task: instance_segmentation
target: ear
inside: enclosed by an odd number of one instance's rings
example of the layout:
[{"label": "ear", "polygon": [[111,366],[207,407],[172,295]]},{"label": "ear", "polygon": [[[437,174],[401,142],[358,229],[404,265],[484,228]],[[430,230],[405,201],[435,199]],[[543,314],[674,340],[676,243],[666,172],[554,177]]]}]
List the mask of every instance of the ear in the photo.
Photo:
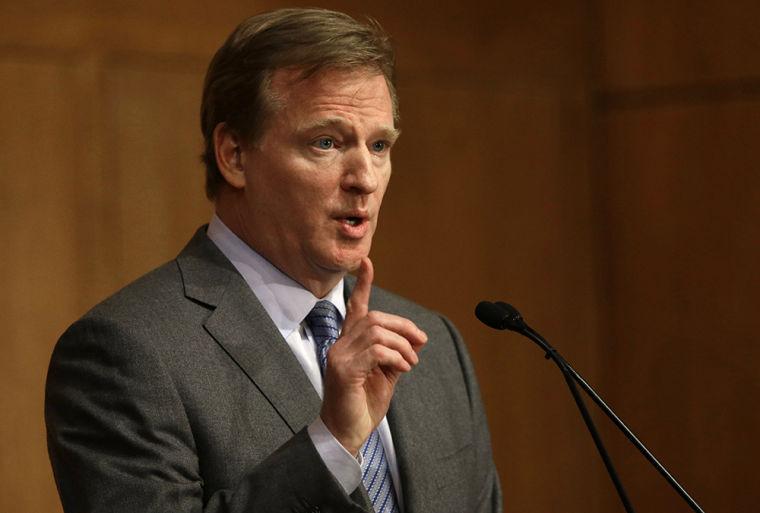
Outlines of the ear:
[{"label": "ear", "polygon": [[219,171],[230,186],[236,189],[241,189],[245,187],[246,179],[242,153],[244,150],[241,138],[237,132],[233,130],[225,123],[220,123],[214,129],[213,136],[216,160]]}]

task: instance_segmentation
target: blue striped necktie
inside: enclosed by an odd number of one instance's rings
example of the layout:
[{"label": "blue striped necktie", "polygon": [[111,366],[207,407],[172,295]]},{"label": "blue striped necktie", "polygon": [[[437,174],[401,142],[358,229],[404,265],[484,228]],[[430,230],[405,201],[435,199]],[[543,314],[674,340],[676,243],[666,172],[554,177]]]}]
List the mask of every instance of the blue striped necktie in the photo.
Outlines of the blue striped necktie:
[{"label": "blue striped necktie", "polygon": [[[374,430],[361,448],[362,458],[362,480],[376,513],[398,513],[395,492],[384,449],[377,430]],[[320,300],[307,316],[306,321],[315,339],[317,356],[323,376],[326,368],[328,351],[339,335],[339,329],[340,315],[336,307],[328,301]]]}]

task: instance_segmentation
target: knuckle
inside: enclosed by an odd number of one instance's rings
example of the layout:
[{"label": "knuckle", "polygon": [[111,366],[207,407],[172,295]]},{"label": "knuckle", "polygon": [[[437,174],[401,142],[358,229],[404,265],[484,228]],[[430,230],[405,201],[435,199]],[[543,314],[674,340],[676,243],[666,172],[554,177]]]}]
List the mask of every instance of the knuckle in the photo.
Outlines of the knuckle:
[{"label": "knuckle", "polygon": [[374,340],[378,340],[383,338],[384,331],[382,327],[378,325],[373,325],[368,329],[370,337]]},{"label": "knuckle", "polygon": [[383,347],[379,345],[375,344],[369,348],[370,354],[371,354],[373,358],[378,359],[382,357],[384,353]]}]

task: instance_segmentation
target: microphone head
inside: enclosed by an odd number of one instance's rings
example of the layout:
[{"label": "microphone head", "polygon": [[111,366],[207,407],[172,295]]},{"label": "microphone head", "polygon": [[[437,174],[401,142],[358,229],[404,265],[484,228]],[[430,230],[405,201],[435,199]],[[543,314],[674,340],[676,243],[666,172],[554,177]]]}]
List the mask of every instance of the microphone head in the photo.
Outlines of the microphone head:
[{"label": "microphone head", "polygon": [[494,302],[499,307],[503,309],[506,314],[506,318],[505,321],[507,325],[506,328],[515,331],[521,331],[527,327],[527,326],[520,313],[516,308],[509,304],[501,301]]},{"label": "microphone head", "polygon": [[482,322],[488,326],[500,330],[508,329],[515,331],[522,331],[526,326],[519,313],[516,309],[507,303],[499,302],[494,303],[486,301],[482,301],[476,306],[475,313],[476,317]]},{"label": "microphone head", "polygon": [[488,326],[495,329],[502,330],[506,328],[504,324],[504,312],[502,308],[489,301],[482,301],[475,307],[475,315],[479,320]]}]

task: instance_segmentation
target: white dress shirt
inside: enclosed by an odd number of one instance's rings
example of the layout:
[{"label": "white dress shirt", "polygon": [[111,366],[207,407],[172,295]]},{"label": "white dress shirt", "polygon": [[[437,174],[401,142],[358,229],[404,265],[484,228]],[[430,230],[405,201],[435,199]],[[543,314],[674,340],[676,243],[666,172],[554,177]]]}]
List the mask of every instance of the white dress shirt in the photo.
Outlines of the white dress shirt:
[{"label": "white dress shirt", "polygon": [[[322,377],[317,357],[315,340],[304,320],[319,299],[328,300],[337,308],[343,319],[346,314],[346,306],[343,294],[344,283],[342,279],[324,298],[318,298],[282,272],[235,235],[217,216],[213,215],[206,234],[240,273],[264,308],[293,352],[320,397],[324,394]],[[333,436],[318,416],[308,428],[308,432],[318,452],[328,468],[347,493],[352,493],[361,482],[361,464]],[[383,418],[377,429],[385,450],[387,460],[400,507],[402,503],[402,492],[394,446],[386,418]]]}]

